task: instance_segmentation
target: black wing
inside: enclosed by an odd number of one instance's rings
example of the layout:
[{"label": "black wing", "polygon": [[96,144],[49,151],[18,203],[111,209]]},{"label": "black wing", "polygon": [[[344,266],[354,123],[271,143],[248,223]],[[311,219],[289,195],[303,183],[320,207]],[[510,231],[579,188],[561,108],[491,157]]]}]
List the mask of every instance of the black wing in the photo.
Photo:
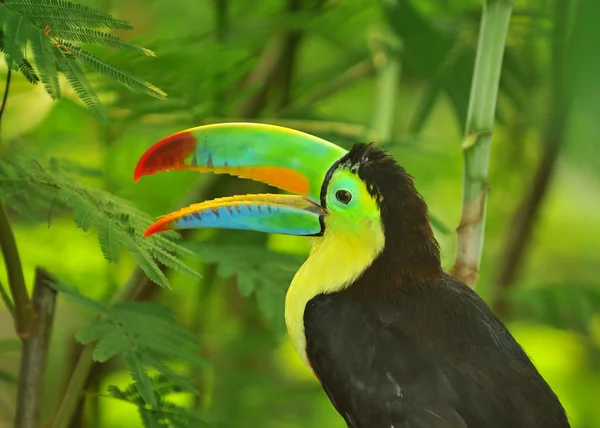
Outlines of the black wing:
[{"label": "black wing", "polygon": [[319,296],[308,303],[305,314],[305,330],[307,338],[307,352],[311,365],[334,406],[352,428],[467,428],[466,424],[457,410],[461,405],[459,398],[442,369],[401,332],[387,327],[365,310],[359,302],[337,299],[333,296]]}]

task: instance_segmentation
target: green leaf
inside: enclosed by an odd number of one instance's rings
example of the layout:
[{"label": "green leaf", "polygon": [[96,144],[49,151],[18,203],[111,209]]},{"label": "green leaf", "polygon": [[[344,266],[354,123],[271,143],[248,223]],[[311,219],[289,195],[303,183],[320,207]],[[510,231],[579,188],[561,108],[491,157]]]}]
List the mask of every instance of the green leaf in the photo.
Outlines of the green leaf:
[{"label": "green leaf", "polygon": [[107,33],[87,28],[75,28],[73,29],[55,29],[53,34],[58,37],[67,41],[76,41],[86,43],[93,43],[101,45],[106,45],[124,50],[128,50],[136,52],[146,56],[155,56],[155,53],[149,49],[129,43],[117,37]]},{"label": "green leaf", "polygon": [[217,264],[217,274],[223,278],[236,277],[239,291],[242,296],[255,295],[260,310],[271,322],[273,326],[280,334],[286,330],[281,317],[284,307],[285,291],[302,263],[302,258],[297,256],[275,252],[253,245],[229,245],[193,244],[189,246],[208,264]]},{"label": "green leaf", "polygon": [[164,287],[170,287],[169,282],[154,258],[155,254],[159,261],[183,274],[196,278],[200,277],[199,273],[189,267],[178,258],[179,254],[194,255],[189,249],[173,240],[181,238],[175,233],[167,233],[145,239],[142,232],[154,221],[150,216],[138,210],[130,203],[109,193],[83,185],[80,177],[98,176],[97,171],[83,166],[74,161],[65,161],[58,159],[51,159],[47,167],[26,156],[7,151],[6,155],[0,155],[0,197],[12,208],[20,212],[31,221],[50,222],[52,214],[73,211],[75,224],[86,232],[97,228],[99,246],[106,259],[115,263],[119,261],[121,245],[131,254],[151,280]]},{"label": "green leaf", "polygon": [[195,412],[188,410],[168,401],[166,397],[170,394],[177,393],[182,391],[181,387],[173,382],[171,377],[160,372],[158,375],[151,378],[153,389],[158,397],[158,402],[157,406],[148,406],[140,396],[139,392],[135,384],[128,385],[125,389],[121,389],[115,386],[109,386],[108,390],[112,398],[125,401],[137,406],[145,427],[175,428],[208,426]]},{"label": "green leaf", "polygon": [[19,67],[19,69],[21,73],[31,84],[35,85],[39,82],[39,78],[36,73],[33,67],[26,58],[22,58]]},{"label": "green leaf", "polygon": [[83,344],[88,344],[92,342],[96,341],[100,339],[105,335],[111,332],[114,328],[111,322],[105,319],[100,319],[84,326],[77,332],[75,337],[77,341]]},{"label": "green leaf", "polygon": [[160,247],[153,247],[152,250],[154,257],[166,266],[178,272],[194,278],[201,279],[202,275],[198,272],[190,267],[179,259]]},{"label": "green leaf", "polygon": [[168,280],[161,269],[157,266],[152,257],[147,251],[146,249],[140,246],[129,236],[123,236],[123,240],[122,242],[124,246],[133,257],[137,263],[147,276],[151,280],[162,287],[170,289],[170,285]]},{"label": "green leaf", "polygon": [[90,230],[92,227],[98,220],[96,216],[98,209],[92,202],[88,200],[78,193],[68,189],[64,188],[59,190],[58,195],[59,198],[63,199],[66,204],[74,209],[74,220],[77,226],[83,230],[84,232]]},{"label": "green leaf", "polygon": [[49,284],[50,286],[59,292],[64,293],[68,297],[79,304],[88,308],[101,314],[106,314],[106,310],[105,306],[98,302],[83,295],[77,290],[73,288],[66,285],[54,277],[53,279]]},{"label": "green leaf", "polygon": [[95,346],[93,354],[93,360],[100,362],[104,362],[118,355],[131,349],[131,345],[130,341],[126,336],[123,331],[113,330],[102,336]]},{"label": "green leaf", "polygon": [[157,398],[152,388],[151,380],[146,370],[143,366],[141,362],[142,357],[135,350],[127,350],[124,355],[124,359],[126,363],[132,378],[134,381],[137,389],[144,401],[152,406],[157,406],[158,404]]},{"label": "green leaf", "polygon": [[62,0],[5,0],[6,6],[30,18],[42,26],[48,25],[63,28],[82,27],[93,28],[108,27],[106,28],[129,30],[133,28],[129,22],[115,18],[109,14],[100,11],[87,6]]},{"label": "green leaf", "polygon": [[98,233],[98,238],[101,250],[105,258],[110,262],[118,263],[119,259],[119,243],[117,238],[118,234],[114,232],[113,228],[117,227],[112,219],[108,218],[104,218],[97,221]]},{"label": "green leaf", "polygon": [[6,14],[5,21],[5,25],[3,43],[5,58],[8,68],[18,71],[18,67],[23,59],[23,53],[26,43],[26,30],[27,24],[23,17],[10,11],[5,5],[0,7],[2,14]]},{"label": "green leaf", "polygon": [[65,52],[60,47],[53,52],[59,52],[55,55],[58,59],[58,63],[63,73],[79,97],[98,120],[102,123],[108,123],[108,116],[106,111],[102,105],[95,91],[89,82],[82,67],[71,54]]},{"label": "green leaf", "polygon": [[167,95],[161,90],[150,83],[136,77],[124,70],[103,60],[84,49],[65,42],[64,45],[72,52],[74,56],[81,60],[84,64],[100,73],[118,81],[123,85],[133,90],[139,90],[158,99],[165,99]]},{"label": "green leaf", "polygon": [[32,30],[29,37],[30,43],[37,68],[39,76],[47,92],[52,99],[60,99],[60,90],[58,72],[56,66],[56,60],[52,51],[52,47],[50,39],[44,35],[40,30]]}]

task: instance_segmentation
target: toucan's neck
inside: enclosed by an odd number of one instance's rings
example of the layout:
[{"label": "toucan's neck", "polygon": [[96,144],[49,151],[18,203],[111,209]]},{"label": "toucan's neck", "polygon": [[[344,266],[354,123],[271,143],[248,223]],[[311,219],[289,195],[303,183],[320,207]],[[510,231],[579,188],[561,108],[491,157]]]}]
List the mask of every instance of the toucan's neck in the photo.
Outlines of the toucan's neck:
[{"label": "toucan's neck", "polygon": [[387,184],[386,193],[380,202],[381,218],[385,235],[385,243],[383,251],[375,258],[373,262],[353,284],[347,288],[349,292],[367,296],[378,296],[388,297],[424,287],[439,277],[443,272],[441,265],[439,247],[431,228],[426,204],[415,188],[411,176],[402,174],[393,184]]}]

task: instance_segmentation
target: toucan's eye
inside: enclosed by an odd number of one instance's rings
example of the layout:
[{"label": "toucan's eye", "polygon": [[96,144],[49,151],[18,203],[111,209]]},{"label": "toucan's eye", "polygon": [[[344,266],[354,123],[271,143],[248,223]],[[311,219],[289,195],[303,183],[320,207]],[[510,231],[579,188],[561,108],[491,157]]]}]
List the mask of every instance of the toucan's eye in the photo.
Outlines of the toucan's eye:
[{"label": "toucan's eye", "polygon": [[342,189],[337,191],[335,195],[337,200],[342,203],[344,204],[348,204],[350,202],[352,198],[352,194],[347,190]]}]

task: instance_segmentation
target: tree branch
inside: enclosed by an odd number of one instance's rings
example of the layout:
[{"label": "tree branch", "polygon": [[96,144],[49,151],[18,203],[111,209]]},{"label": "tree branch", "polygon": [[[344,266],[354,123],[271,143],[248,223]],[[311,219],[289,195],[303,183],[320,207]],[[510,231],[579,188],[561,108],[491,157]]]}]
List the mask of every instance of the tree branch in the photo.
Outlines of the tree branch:
[{"label": "tree branch", "polygon": [[1,200],[0,201],[0,249],[3,255],[8,278],[9,287],[14,304],[15,322],[15,327],[18,335],[24,340],[31,333],[30,330],[34,314],[31,305],[30,299],[27,291],[20,258],[13,231]]},{"label": "tree branch", "polygon": [[53,321],[56,298],[56,291],[47,285],[51,278],[44,269],[37,267],[32,300],[34,316],[33,330],[29,336],[24,339],[21,354],[21,360],[18,387],[17,405],[15,419],[15,428],[39,428],[40,412],[43,394],[44,376],[47,360],[47,356]]},{"label": "tree branch", "polygon": [[456,260],[451,273],[473,289],[477,283],[484,239],[485,221],[485,214],[489,189],[488,179],[490,150],[498,90],[505,44],[513,3],[509,0],[486,0],[483,9],[466,125],[466,135],[462,144],[464,165],[463,180],[463,198],[461,220],[457,230],[458,246]]},{"label": "tree branch", "polygon": [[292,112],[300,110],[308,107],[323,99],[327,98],[359,80],[373,75],[377,69],[375,62],[370,58],[359,62],[338,75],[318,89],[312,94],[291,103],[278,112],[278,116],[283,116],[288,115]]},{"label": "tree branch", "polygon": [[1,137],[1,125],[3,114],[4,113],[7,102],[7,100],[9,93],[11,78],[12,71],[11,68],[8,68],[6,82],[2,102],[0,105],[0,139]]},{"label": "tree branch", "polygon": [[569,100],[565,86],[567,80],[564,74],[565,60],[565,48],[568,20],[568,3],[561,0],[556,0],[553,38],[552,44],[550,72],[552,80],[549,109],[542,137],[543,155],[534,176],[532,185],[528,187],[530,191],[525,194],[513,215],[505,250],[501,260],[501,266],[496,282],[495,295],[492,307],[499,317],[505,317],[509,314],[508,291],[512,288],[524,262],[526,252],[538,214],[547,194],[554,172],[559,153],[564,144],[566,127],[569,109]]}]

